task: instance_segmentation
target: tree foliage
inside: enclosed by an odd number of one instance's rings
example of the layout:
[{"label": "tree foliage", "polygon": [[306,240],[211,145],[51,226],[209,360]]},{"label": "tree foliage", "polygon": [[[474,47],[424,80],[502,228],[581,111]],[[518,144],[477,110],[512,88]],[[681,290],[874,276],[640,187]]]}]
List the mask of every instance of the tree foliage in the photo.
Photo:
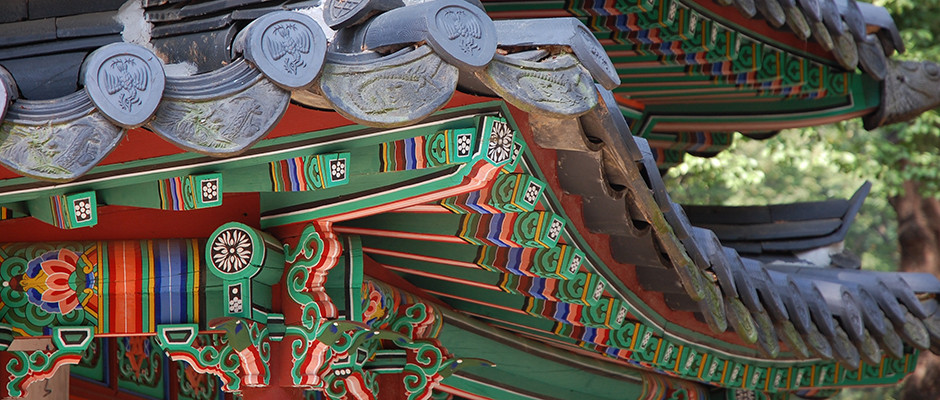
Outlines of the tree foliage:
[{"label": "tree foliage", "polygon": [[[884,127],[877,131],[883,139],[880,146],[868,146],[871,150],[871,156],[889,169],[881,172],[880,177],[885,183],[893,196],[901,192],[901,184],[906,181],[918,182],[922,195],[940,198],[940,125],[940,114],[935,110],[931,110],[912,121]],[[940,24],[936,23],[937,15],[940,15],[940,0],[880,0],[873,3],[887,8],[892,15],[907,48],[906,53],[894,57],[900,59],[940,62],[940,47],[936,44],[940,36]]]},{"label": "tree foliage", "polygon": [[889,203],[885,184],[872,172],[885,170],[874,159],[862,156],[854,150],[872,139],[870,133],[862,131],[850,131],[837,125],[799,130],[787,130],[768,140],[759,141],[737,136],[730,149],[712,158],[687,157],[684,163],[669,171],[667,182],[673,200],[683,204],[753,205],[813,201],[835,198],[848,198],[867,180],[873,181],[873,188],[850,231],[846,240],[847,249],[862,256],[863,268],[883,270],[894,269],[898,262],[895,215]]},{"label": "tree foliage", "polygon": [[[847,121],[836,125],[784,132],[764,143],[738,138],[730,150],[710,159],[686,158],[686,162],[669,172],[670,191],[679,203],[745,205],[816,200],[829,197],[848,197],[865,178],[874,181],[873,189],[846,240],[848,249],[862,256],[864,269],[891,269],[899,264],[897,216],[895,210],[901,198],[917,197],[940,198],[940,113],[932,109],[911,121],[865,132],[859,121]],[[892,15],[908,51],[895,55],[894,59],[940,62],[940,25],[935,22],[940,12],[940,0],[876,0],[875,4],[887,8]],[[938,398],[930,381],[936,379],[935,371],[908,383],[902,394],[900,388],[874,388],[843,391],[837,398],[841,400],[913,398]],[[923,353],[920,368],[940,368],[940,361]],[[940,270],[940,266],[922,266],[927,270]],[[926,89],[940,91],[940,87]]]}]

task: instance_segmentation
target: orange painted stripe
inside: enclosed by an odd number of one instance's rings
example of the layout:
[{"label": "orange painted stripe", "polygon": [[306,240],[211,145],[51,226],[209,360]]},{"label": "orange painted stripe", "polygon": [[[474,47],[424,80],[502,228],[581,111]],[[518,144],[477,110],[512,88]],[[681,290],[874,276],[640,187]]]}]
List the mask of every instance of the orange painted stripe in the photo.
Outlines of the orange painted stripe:
[{"label": "orange painted stripe", "polygon": [[526,315],[530,315],[522,310],[510,307],[489,303],[452,294],[434,291],[430,290],[426,290],[426,292],[433,295],[446,297],[464,301],[485,306],[521,314]]},{"label": "orange painted stripe", "polygon": [[139,268],[140,264],[139,243],[135,241],[117,241],[110,248],[112,253],[110,266],[111,270],[111,292],[112,298],[111,307],[112,327],[111,332],[137,332],[141,331],[140,318],[139,295],[137,285],[139,281]]},{"label": "orange painted stripe", "polygon": [[499,287],[494,285],[467,280],[460,279],[451,277],[447,275],[417,270],[415,269],[405,268],[387,264],[383,264],[383,267],[387,269],[412,275],[425,277],[443,281],[447,281],[464,285],[497,291],[501,291]]}]

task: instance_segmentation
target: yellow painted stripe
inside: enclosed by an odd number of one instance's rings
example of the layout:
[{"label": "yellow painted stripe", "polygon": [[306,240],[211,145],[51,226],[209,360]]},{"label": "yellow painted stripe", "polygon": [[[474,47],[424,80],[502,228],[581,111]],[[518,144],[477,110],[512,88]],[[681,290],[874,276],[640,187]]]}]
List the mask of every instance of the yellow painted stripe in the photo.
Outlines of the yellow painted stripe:
[{"label": "yellow painted stripe", "polygon": [[105,301],[109,294],[105,293],[105,289],[107,286],[105,283],[105,277],[104,262],[102,261],[106,255],[107,249],[102,242],[95,242],[98,250],[97,255],[97,278],[95,283],[97,290],[98,297],[97,298],[98,303],[99,317],[95,332],[98,333],[106,333],[106,327],[110,326],[110,322],[108,319],[108,314],[107,305]]},{"label": "yellow painted stripe", "polygon": [[147,284],[148,290],[147,295],[148,297],[147,302],[149,309],[148,315],[143,316],[142,320],[148,321],[149,326],[144,327],[144,331],[149,332],[150,329],[155,329],[156,324],[155,321],[155,306],[154,302],[155,284],[155,276],[153,250],[153,240],[147,240],[147,253],[149,277]]},{"label": "yellow painted stripe", "polygon": [[660,352],[662,347],[663,341],[661,338],[657,344],[656,349],[654,353],[653,362],[658,364]]},{"label": "yellow painted stripe", "polygon": [[271,178],[272,186],[272,191],[276,192],[280,191],[278,175],[278,170],[279,162],[275,161],[269,163],[270,168],[269,169],[269,173]]},{"label": "yellow painted stripe", "polygon": [[633,336],[631,340],[630,349],[630,350],[634,350],[635,348],[636,342],[638,335],[640,324],[635,324],[635,327]]},{"label": "yellow painted stripe", "polygon": [[684,350],[684,346],[680,345],[678,347],[678,352],[677,350],[675,365],[673,369],[676,373],[679,373],[680,364],[681,364],[682,357],[681,357]]},{"label": "yellow painted stripe", "polygon": [[199,300],[200,296],[200,280],[201,258],[202,254],[199,252],[198,241],[194,239],[190,241],[193,257],[192,256],[193,262],[192,264],[193,268],[193,280],[191,284],[193,288],[192,299],[192,319],[193,323],[199,324],[200,308],[200,304]]}]

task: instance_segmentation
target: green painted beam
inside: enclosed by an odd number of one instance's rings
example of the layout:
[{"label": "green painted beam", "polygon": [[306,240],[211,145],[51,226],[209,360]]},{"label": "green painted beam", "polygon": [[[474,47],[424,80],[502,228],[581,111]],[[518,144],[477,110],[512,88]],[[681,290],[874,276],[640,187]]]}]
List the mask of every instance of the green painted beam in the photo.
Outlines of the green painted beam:
[{"label": "green painted beam", "polygon": [[[572,353],[501,331],[479,322],[445,310],[445,324],[440,337],[442,344],[452,353],[459,357],[480,357],[494,362],[497,367],[487,369],[481,368],[469,369],[444,380],[443,384],[496,399],[524,399],[520,393],[547,399],[621,399],[638,397],[642,390],[640,371]],[[516,391],[487,389],[476,384],[481,381],[509,383]]]}]

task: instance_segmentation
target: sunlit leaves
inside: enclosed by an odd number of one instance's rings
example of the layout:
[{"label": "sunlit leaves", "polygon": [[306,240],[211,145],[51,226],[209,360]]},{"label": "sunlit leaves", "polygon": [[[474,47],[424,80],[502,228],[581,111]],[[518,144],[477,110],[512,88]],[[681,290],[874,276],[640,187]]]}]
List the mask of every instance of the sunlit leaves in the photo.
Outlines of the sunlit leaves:
[{"label": "sunlit leaves", "polygon": [[887,200],[887,186],[879,176],[900,176],[869,155],[886,145],[881,134],[862,130],[857,122],[843,125],[784,131],[775,137],[764,141],[756,141],[738,135],[730,149],[710,159],[686,157],[684,163],[670,170],[667,176],[667,184],[674,201],[686,204],[752,205],[824,200],[828,198],[848,198],[866,180],[872,180],[874,185],[847,238],[846,245],[849,250],[862,256],[863,267],[870,269],[894,269],[898,263],[895,214]]}]

